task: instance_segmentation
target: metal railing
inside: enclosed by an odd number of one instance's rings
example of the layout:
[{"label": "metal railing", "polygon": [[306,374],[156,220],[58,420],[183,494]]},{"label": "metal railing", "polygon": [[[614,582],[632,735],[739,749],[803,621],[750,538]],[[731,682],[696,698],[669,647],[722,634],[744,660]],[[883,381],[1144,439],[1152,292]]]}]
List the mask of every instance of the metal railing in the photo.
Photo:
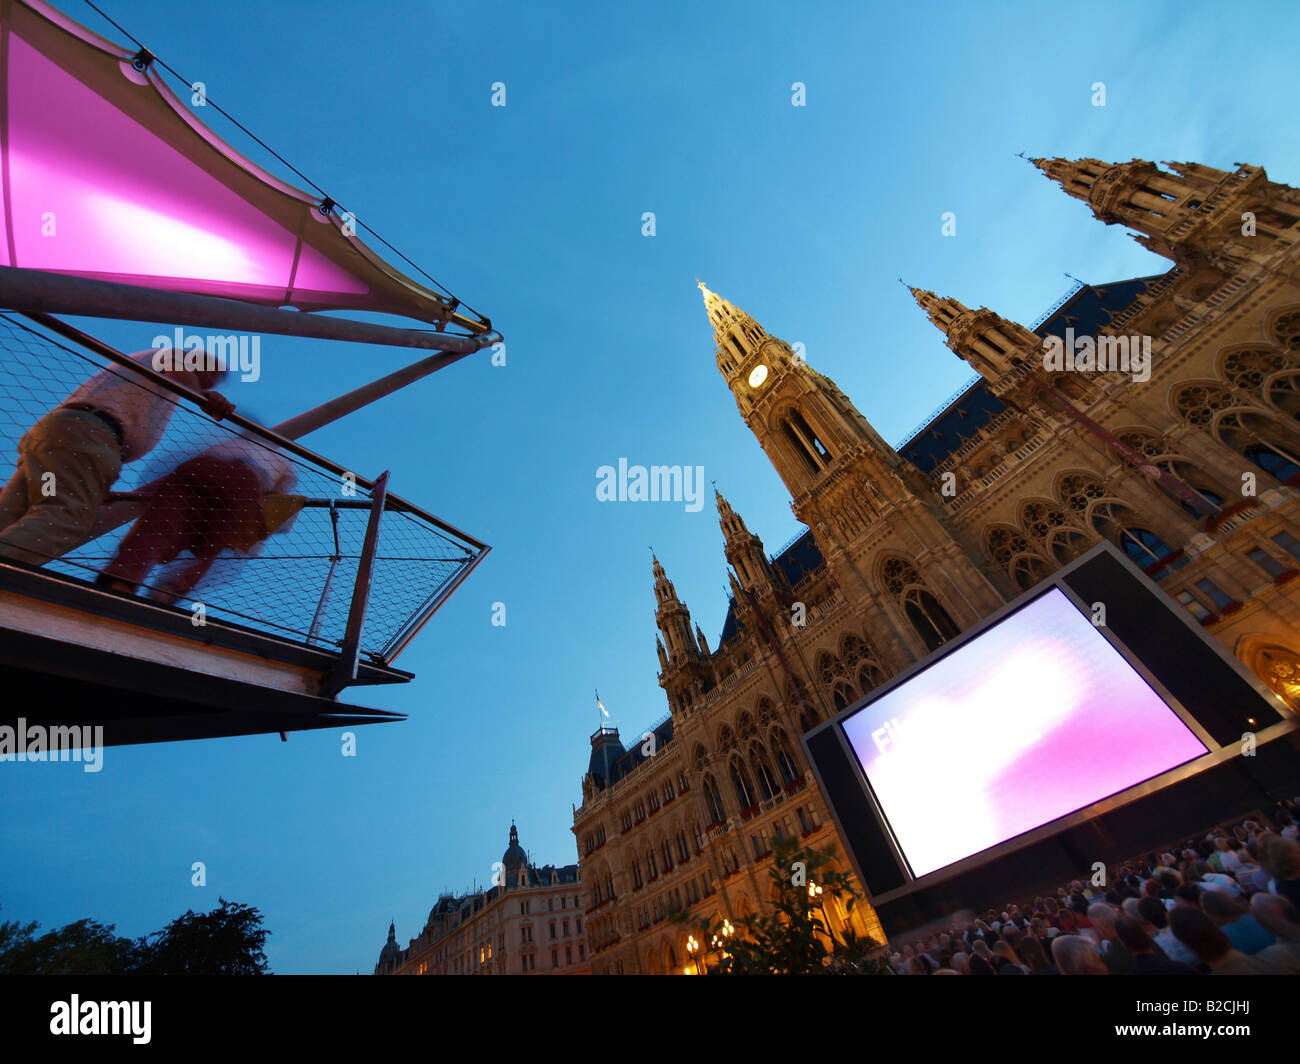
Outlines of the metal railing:
[{"label": "metal railing", "polygon": [[[291,465],[294,483],[284,491],[305,501],[295,519],[269,535],[246,554],[236,549],[222,549],[204,579],[182,601],[202,603],[207,615],[294,642],[389,664],[490,548],[386,489],[386,474],[373,482],[236,414],[218,422],[200,409],[189,390],[93,342],[73,343],[77,331],[52,320],[62,337],[10,313],[0,313],[0,443],[12,461],[23,434],[91,377],[102,371],[119,376],[124,385],[148,390],[174,404],[165,432],[149,453],[124,464],[107,503],[135,505],[127,521],[99,521],[113,527],[41,566],[46,571],[90,582],[106,570],[119,554],[123,539],[155,487],[180,464],[214,446],[241,437],[274,453]],[[157,593],[176,566],[194,560],[184,552],[171,565],[158,568],[139,582],[138,594]],[[219,519],[224,501],[219,497],[209,502]]]}]

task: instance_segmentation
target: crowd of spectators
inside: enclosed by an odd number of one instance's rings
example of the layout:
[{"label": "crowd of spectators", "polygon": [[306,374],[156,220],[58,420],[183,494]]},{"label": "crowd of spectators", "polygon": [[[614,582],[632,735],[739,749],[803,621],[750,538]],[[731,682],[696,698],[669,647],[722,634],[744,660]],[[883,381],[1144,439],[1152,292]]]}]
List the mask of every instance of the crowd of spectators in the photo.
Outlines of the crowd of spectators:
[{"label": "crowd of spectators", "polygon": [[1161,853],[1153,853],[1120,865],[1101,887],[1078,879],[1048,895],[1035,897],[978,915],[967,913],[943,930],[897,940],[890,964],[897,973],[912,975],[1091,975],[1300,974],[1300,798],[1282,802],[1270,816],[1261,815],[1215,829]]}]

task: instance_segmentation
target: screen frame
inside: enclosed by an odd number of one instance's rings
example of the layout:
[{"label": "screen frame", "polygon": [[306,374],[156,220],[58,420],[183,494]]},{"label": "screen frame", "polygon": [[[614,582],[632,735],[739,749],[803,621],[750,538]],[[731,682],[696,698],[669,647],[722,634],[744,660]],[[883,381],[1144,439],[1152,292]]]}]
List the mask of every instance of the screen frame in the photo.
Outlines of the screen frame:
[{"label": "screen frame", "polygon": [[[829,729],[834,735],[900,872],[902,885],[874,895],[862,875],[854,849],[834,802],[827,800],[827,806],[870,901],[877,906],[957,876],[1063,832],[1079,824],[1169,786],[1221,762],[1239,756],[1239,744],[1224,745],[1217,742],[1186,707],[1107,626],[1095,626],[1109,644],[1206,748],[1206,753],[945,866],[919,876],[914,874],[842,723],[1056,588],[1085,619],[1091,621],[1091,609],[1065,581],[1070,573],[1106,552],[1120,562],[1134,580],[1143,580],[1131,562],[1112,544],[1104,541],[1060,569],[1050,577],[1022,593],[944,645],[910,665],[864,697],[808,731],[800,738],[822,794],[828,794],[817,760],[811,753],[808,742]],[[1165,607],[1196,633],[1202,644],[1217,653],[1266,701],[1272,701],[1262,683],[1218,643],[1193,624],[1187,613],[1162,594]],[[1285,719],[1261,729],[1256,736],[1261,743],[1292,729]]]}]

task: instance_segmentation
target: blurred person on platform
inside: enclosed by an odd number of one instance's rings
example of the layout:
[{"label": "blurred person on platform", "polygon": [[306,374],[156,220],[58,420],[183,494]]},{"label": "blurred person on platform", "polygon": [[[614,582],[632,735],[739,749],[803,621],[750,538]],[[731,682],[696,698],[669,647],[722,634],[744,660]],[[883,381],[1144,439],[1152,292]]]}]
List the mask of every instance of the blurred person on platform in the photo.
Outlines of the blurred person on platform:
[{"label": "blurred person on platform", "polygon": [[[0,494],[0,559],[41,566],[64,555],[85,541],[124,464],[140,459],[156,447],[180,402],[177,396],[155,381],[114,364],[95,374],[32,426],[19,440],[17,469]],[[170,368],[162,372],[174,382],[203,395],[203,410],[218,421],[236,409],[230,401],[214,390],[226,371]],[[129,356],[133,362],[149,367],[158,353],[153,349]]]},{"label": "blurred person on platform", "polygon": [[297,480],[293,465],[281,449],[246,429],[181,464],[154,488],[139,519],[120,544],[117,554],[95,583],[126,594],[134,594],[156,566],[172,562],[187,549],[194,559],[150,591],[150,597],[168,603],[184,597],[201,581],[222,551],[230,550],[251,557],[271,534],[289,528],[306,498],[286,494]]}]

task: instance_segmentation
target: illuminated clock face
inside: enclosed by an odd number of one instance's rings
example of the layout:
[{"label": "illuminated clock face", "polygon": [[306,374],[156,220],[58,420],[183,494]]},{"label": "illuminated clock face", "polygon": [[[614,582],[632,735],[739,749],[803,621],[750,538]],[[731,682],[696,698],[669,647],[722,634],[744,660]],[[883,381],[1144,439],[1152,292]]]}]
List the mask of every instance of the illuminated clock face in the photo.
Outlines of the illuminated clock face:
[{"label": "illuminated clock face", "polygon": [[768,374],[768,370],[767,366],[763,364],[758,364],[752,371],[748,379],[749,387],[757,389],[766,381]]}]

